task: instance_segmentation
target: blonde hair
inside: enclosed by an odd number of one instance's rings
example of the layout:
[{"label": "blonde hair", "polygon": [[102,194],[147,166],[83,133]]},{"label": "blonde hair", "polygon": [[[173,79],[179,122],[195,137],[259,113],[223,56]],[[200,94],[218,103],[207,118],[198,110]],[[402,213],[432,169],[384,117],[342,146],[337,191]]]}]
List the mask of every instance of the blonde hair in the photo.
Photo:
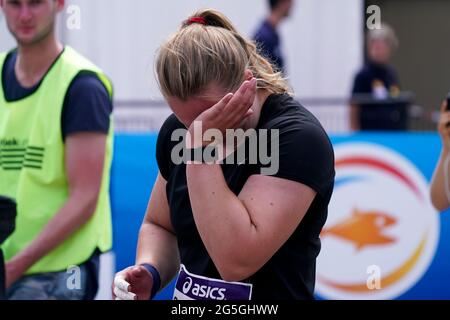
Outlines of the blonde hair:
[{"label": "blonde hair", "polygon": [[[233,92],[238,89],[243,82],[245,70],[250,69],[257,80],[258,89],[264,89],[273,94],[292,93],[290,88],[280,72],[276,72],[270,62],[259,54],[255,44],[239,34],[230,21],[222,14],[214,10],[208,9],[194,13],[168,41],[160,47],[156,61],[156,70],[158,81],[162,94],[166,97],[175,97],[184,100],[190,97],[198,96],[211,85],[217,85],[229,92]],[[205,23],[193,22],[191,18],[198,18]]]},{"label": "blonde hair", "polygon": [[392,49],[398,49],[399,45],[399,42],[396,34],[393,28],[389,25],[385,23],[382,23],[380,28],[378,29],[374,29],[369,31],[367,35],[367,39],[369,43],[374,40],[378,40],[378,39],[386,41],[390,45]]}]

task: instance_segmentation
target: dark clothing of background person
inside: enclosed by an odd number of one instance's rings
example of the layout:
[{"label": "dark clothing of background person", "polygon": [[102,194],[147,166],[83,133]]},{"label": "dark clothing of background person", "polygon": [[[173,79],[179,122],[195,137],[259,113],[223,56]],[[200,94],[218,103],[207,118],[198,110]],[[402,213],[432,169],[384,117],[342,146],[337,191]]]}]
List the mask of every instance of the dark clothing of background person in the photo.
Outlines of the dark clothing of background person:
[{"label": "dark clothing of background person", "polygon": [[278,71],[284,72],[285,63],[281,48],[281,39],[276,29],[272,26],[268,20],[264,20],[255,34],[253,38],[259,47],[263,56],[267,58],[275,66]]},{"label": "dark clothing of background person", "polygon": [[[8,198],[0,196],[0,245],[5,241],[10,234],[12,234],[15,228],[16,206],[15,202]],[[3,300],[5,297],[5,266],[3,253],[0,247],[0,300]]]},{"label": "dark clothing of background person", "polygon": [[[379,131],[406,130],[406,126],[407,116],[406,111],[407,103],[395,100],[400,93],[400,87],[398,78],[394,69],[387,65],[378,65],[369,61],[358,73],[355,78],[352,93],[352,103],[359,106],[359,118],[360,130],[367,131]],[[362,96],[364,103],[358,103]]]}]

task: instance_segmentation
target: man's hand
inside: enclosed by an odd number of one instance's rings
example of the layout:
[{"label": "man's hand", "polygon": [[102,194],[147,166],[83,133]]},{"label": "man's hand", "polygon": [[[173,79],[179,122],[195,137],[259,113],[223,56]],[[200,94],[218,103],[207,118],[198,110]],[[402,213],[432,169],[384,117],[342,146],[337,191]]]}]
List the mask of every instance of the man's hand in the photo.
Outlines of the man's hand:
[{"label": "man's hand", "polygon": [[22,259],[18,256],[7,262],[5,266],[6,282],[6,288],[10,288],[14,283],[22,277],[27,270],[28,270],[29,266],[25,261],[26,260]]},{"label": "man's hand", "polygon": [[151,296],[151,293],[153,285],[153,279],[151,273],[145,268],[141,266],[134,266],[126,269],[116,274],[113,284],[112,289],[112,295],[114,300],[149,300]]}]

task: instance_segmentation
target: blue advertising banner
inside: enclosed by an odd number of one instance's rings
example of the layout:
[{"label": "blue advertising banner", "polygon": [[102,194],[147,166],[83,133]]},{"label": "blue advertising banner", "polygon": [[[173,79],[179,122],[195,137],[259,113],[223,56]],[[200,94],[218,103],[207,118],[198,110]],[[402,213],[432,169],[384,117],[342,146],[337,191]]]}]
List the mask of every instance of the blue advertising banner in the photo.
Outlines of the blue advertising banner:
[{"label": "blue advertising banner", "polygon": [[450,299],[448,272],[450,265],[450,217],[448,213],[438,213],[430,204],[429,185],[440,153],[441,143],[437,134],[364,134],[336,137],[332,138],[336,156],[336,180],[334,193],[329,208],[329,218],[321,236],[322,240],[322,252],[318,259],[316,288],[318,297],[328,299]]},{"label": "blue advertising banner", "polygon": [[[450,299],[450,282],[448,278],[450,267],[450,212],[438,213],[431,205],[429,198],[429,185],[440,151],[440,139],[436,134],[418,133],[398,134],[362,134],[332,137],[336,155],[336,180],[335,191],[329,207],[329,218],[321,236],[323,245],[317,266],[317,297],[323,299]],[[113,163],[111,193],[113,208],[114,238],[114,250],[116,257],[116,269],[120,270],[134,264],[138,233],[146,208],[152,187],[158,172],[155,156],[157,134],[143,135],[120,135],[116,137],[115,158]],[[172,299],[174,288],[173,284],[159,295],[157,299]]]}]

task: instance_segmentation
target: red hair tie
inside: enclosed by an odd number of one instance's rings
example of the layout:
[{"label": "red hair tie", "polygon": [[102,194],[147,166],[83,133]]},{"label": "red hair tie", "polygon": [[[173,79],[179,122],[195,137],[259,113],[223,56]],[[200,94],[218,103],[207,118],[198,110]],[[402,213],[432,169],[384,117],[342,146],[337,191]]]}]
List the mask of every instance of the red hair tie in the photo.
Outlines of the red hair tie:
[{"label": "red hair tie", "polygon": [[205,18],[201,17],[193,17],[189,19],[188,19],[186,23],[186,25],[190,25],[196,23],[200,24],[205,25],[207,24]]}]

